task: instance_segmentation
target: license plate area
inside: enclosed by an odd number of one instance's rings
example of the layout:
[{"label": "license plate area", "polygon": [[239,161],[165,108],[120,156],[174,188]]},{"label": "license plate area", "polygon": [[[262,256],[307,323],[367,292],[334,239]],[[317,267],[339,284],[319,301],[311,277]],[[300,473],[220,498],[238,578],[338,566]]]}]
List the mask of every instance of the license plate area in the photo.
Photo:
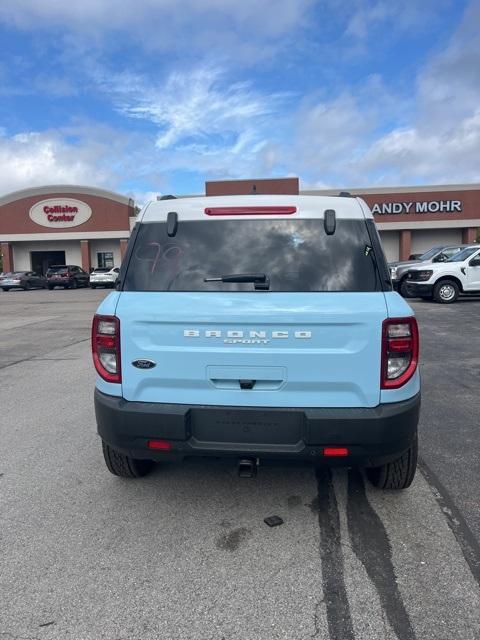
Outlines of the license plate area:
[{"label": "license plate area", "polygon": [[212,409],[193,409],[191,413],[191,429],[193,437],[200,442],[208,442],[254,444],[295,444],[301,440],[303,420],[301,412],[295,411],[267,411],[247,409],[224,410]]}]

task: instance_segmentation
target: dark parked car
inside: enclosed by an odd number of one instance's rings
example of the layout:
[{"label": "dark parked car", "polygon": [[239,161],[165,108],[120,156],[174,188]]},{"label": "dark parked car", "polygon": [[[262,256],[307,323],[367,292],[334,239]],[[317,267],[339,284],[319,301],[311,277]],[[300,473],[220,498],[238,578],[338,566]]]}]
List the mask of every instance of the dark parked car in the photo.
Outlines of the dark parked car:
[{"label": "dark parked car", "polygon": [[16,271],[14,272],[10,272],[3,274],[0,278],[0,287],[6,292],[13,288],[17,288],[25,290],[28,290],[36,288],[47,288],[47,281],[45,277],[30,271]]},{"label": "dark parked car", "polygon": [[87,287],[89,284],[89,274],[79,267],[75,265],[52,265],[48,270],[46,275],[47,281],[47,285],[50,290],[57,286],[75,289],[79,287]]}]

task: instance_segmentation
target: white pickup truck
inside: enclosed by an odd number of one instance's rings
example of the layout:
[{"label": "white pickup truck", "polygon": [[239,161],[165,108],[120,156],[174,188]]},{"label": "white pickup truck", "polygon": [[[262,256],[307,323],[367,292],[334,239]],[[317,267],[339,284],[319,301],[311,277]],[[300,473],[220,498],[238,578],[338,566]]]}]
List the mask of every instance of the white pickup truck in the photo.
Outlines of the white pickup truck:
[{"label": "white pickup truck", "polygon": [[454,303],[460,294],[480,294],[480,244],[474,244],[463,249],[445,262],[430,264],[426,267],[420,265],[411,267],[407,273],[408,291],[412,297],[431,298],[440,303]]}]

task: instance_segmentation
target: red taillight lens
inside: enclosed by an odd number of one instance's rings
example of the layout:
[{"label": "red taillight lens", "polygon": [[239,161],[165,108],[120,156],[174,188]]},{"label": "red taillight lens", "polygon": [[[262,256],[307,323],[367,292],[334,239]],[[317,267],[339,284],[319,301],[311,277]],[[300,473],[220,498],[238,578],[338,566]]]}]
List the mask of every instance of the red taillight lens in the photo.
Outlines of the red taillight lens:
[{"label": "red taillight lens", "polygon": [[148,440],[147,444],[148,448],[156,450],[167,451],[171,451],[172,447],[171,443],[165,440]]},{"label": "red taillight lens", "polygon": [[97,372],[105,381],[113,383],[121,383],[121,363],[120,340],[120,322],[118,318],[114,316],[109,316],[95,315],[92,324],[92,354],[95,367]]},{"label": "red taillight lens", "polygon": [[213,207],[205,208],[205,215],[212,216],[259,215],[290,215],[296,213],[296,206],[246,206],[244,207]]},{"label": "red taillight lens", "polygon": [[381,374],[381,389],[394,389],[403,386],[414,374],[418,366],[419,338],[417,322],[413,316],[404,318],[393,318],[385,320],[382,327],[382,351]]},{"label": "red taillight lens", "polygon": [[329,457],[345,457],[349,455],[349,451],[348,448],[344,447],[326,447],[323,451],[324,456]]}]

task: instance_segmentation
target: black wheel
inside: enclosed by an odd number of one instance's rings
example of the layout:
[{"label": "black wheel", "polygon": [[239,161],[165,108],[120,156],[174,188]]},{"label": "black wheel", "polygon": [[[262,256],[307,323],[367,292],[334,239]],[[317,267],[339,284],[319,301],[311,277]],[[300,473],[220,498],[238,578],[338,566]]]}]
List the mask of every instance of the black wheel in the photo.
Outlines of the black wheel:
[{"label": "black wheel", "polygon": [[3,291],[6,292],[10,291],[10,288],[8,287],[2,287]]},{"label": "black wheel", "polygon": [[445,280],[438,281],[435,285],[433,291],[433,297],[435,301],[441,303],[445,304],[449,304],[455,302],[459,295],[459,287],[457,283],[453,280]]},{"label": "black wheel", "polygon": [[93,289],[97,288],[96,287],[96,285],[90,284],[90,288]]},{"label": "black wheel", "polygon": [[29,284],[27,282],[23,288],[25,291],[29,291],[31,288]]},{"label": "black wheel", "polygon": [[114,449],[102,440],[102,449],[106,465],[109,471],[114,475],[125,478],[138,478],[147,475],[151,470],[154,464],[154,462],[150,460],[140,460],[132,458]]},{"label": "black wheel", "polygon": [[377,488],[389,490],[402,490],[408,488],[411,484],[414,478],[417,465],[418,449],[418,441],[416,436],[413,445],[401,456],[392,462],[383,465],[379,467],[367,468],[366,473],[369,480]]},{"label": "black wheel", "polygon": [[72,289],[76,289],[78,288],[78,284],[76,279],[73,279],[72,283],[70,284],[70,288]]},{"label": "black wheel", "polygon": [[54,286],[52,285],[47,285],[47,286],[50,291],[54,289]]},{"label": "black wheel", "polygon": [[401,296],[405,298],[409,298],[413,297],[409,291],[408,285],[408,281],[405,279],[403,279],[400,284],[399,288],[399,292]]}]

